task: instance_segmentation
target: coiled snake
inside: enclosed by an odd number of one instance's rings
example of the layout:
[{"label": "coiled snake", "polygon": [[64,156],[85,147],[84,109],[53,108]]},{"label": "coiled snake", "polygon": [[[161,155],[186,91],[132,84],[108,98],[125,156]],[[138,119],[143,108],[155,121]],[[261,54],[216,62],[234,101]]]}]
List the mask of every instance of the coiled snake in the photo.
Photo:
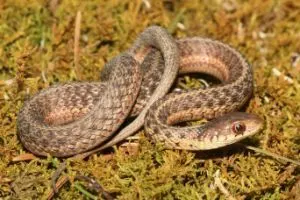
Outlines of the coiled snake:
[{"label": "coiled snake", "polygon": [[[146,134],[155,141],[160,141],[168,148],[195,150],[211,149],[221,147],[236,142],[257,132],[262,128],[262,120],[253,114],[232,112],[238,109],[250,98],[253,88],[252,70],[243,57],[235,50],[227,45],[217,41],[198,37],[181,39],[176,41],[162,28],[154,26],[148,28],[140,35],[131,48],[106,64],[101,75],[101,82],[90,82],[70,83],[53,86],[38,93],[25,103],[18,115],[17,128],[21,142],[29,150],[35,154],[43,156],[49,154],[59,157],[65,157],[75,155],[95,149],[99,150],[113,145],[136,132],[144,125]],[[222,84],[205,90],[201,89],[167,94],[178,73],[191,73],[198,72],[209,74],[221,80]],[[204,125],[192,127],[179,127],[174,125],[180,122],[201,119],[199,118],[213,119]],[[139,115],[131,124],[120,130],[120,126],[129,115]]]}]

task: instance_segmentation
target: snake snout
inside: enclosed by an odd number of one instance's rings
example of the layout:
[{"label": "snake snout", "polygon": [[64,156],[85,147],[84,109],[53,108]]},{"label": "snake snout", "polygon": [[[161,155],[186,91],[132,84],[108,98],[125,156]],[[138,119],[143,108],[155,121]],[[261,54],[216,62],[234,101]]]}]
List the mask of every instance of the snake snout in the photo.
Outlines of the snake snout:
[{"label": "snake snout", "polygon": [[245,133],[248,136],[254,135],[255,134],[262,130],[264,124],[262,119],[257,116],[257,115],[246,113],[242,113],[240,121],[241,120],[245,125]]}]

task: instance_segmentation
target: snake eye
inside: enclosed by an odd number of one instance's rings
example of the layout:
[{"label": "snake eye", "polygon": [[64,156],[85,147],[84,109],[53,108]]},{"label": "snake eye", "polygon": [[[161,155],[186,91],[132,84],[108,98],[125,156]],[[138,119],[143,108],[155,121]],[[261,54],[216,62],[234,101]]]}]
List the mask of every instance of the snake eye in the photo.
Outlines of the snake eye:
[{"label": "snake eye", "polygon": [[246,125],[242,122],[235,122],[232,126],[232,131],[237,134],[241,134],[245,132],[246,128]]}]

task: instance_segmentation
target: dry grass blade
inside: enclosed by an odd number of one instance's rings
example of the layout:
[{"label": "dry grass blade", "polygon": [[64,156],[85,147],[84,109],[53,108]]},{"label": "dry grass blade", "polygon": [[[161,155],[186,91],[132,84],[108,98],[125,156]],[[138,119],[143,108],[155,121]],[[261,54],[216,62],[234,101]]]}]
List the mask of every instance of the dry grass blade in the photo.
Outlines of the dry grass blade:
[{"label": "dry grass blade", "polygon": [[76,17],[75,26],[74,43],[74,65],[75,69],[76,77],[81,78],[81,70],[79,68],[79,62],[80,46],[79,48],[80,42],[80,33],[81,17],[81,13],[82,12],[78,11]]},{"label": "dry grass blade", "polygon": [[26,161],[36,159],[37,157],[30,153],[24,153],[26,154],[22,154],[13,158],[12,160],[13,162]]}]

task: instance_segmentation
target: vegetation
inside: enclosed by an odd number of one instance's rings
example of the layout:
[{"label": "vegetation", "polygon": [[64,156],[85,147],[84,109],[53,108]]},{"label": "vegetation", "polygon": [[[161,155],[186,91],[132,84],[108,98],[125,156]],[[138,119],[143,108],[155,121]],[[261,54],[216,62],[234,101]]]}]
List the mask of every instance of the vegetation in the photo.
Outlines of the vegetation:
[{"label": "vegetation", "polygon": [[[106,62],[128,48],[139,33],[152,24],[160,25],[167,28],[175,37],[196,36],[209,37],[223,41],[238,49],[253,66],[255,79],[255,94],[246,108],[246,112],[255,113],[265,120],[265,127],[262,132],[238,144],[220,150],[205,152],[196,152],[164,150],[158,145],[151,144],[140,130],[139,146],[115,147],[105,152],[93,155],[87,159],[69,162],[65,173],[71,180],[60,189],[54,199],[93,199],[102,197],[88,190],[84,182],[72,179],[78,174],[95,178],[108,193],[120,199],[293,199],[300,198],[300,171],[298,162],[300,157],[300,2],[291,0],[253,0],[249,1],[237,0],[213,1],[200,0],[175,1],[169,0],[113,0],[109,1],[101,0],[94,1],[52,0],[0,0],[0,167],[0,199],[46,199],[51,189],[51,176],[63,160],[51,157],[31,159],[27,161],[14,161],[17,156],[27,153],[18,139],[16,129],[16,121],[19,110],[26,99],[40,90],[58,82],[98,80],[99,73]],[[186,87],[200,86],[203,81],[194,78],[184,77],[177,83]],[[246,144],[274,154],[268,155],[249,149]],[[288,162],[279,156],[291,159],[296,162]]]}]

